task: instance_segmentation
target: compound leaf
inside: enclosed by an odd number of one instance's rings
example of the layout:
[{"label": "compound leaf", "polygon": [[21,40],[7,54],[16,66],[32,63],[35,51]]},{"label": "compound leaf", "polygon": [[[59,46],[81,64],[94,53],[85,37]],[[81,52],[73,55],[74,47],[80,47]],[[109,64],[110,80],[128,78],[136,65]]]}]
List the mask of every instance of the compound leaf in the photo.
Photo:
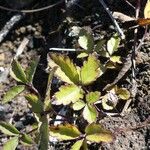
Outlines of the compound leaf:
[{"label": "compound leaf", "polygon": [[104,70],[100,67],[100,63],[99,60],[96,58],[97,57],[93,55],[89,55],[88,60],[84,62],[83,67],[81,69],[81,81],[83,85],[87,85],[93,82],[101,75],[102,75],[103,71]]},{"label": "compound leaf", "polygon": [[48,61],[50,62],[48,63],[51,68],[55,67],[56,66],[58,67],[55,73],[55,75],[59,77],[62,81],[69,83],[73,83],[78,84],[79,82],[79,75],[77,71],[76,67],[73,62],[69,57],[61,54],[62,55],[54,53],[49,55],[50,56]]},{"label": "compound leaf", "polygon": [[11,68],[10,73],[13,78],[17,81],[19,82],[26,83],[28,82],[26,75],[22,67],[17,60],[14,59],[11,64]]},{"label": "compound leaf", "polygon": [[76,126],[75,125],[67,124],[63,125],[61,124],[57,126],[50,126],[50,135],[54,137],[55,137],[60,140],[71,140],[79,137],[81,133],[80,132]]},{"label": "compound leaf", "polygon": [[84,101],[80,100],[79,100],[75,102],[72,107],[73,107],[73,110],[81,110],[85,105]]},{"label": "compound leaf", "polygon": [[95,107],[90,105],[86,105],[83,111],[83,115],[84,119],[88,121],[90,123],[95,122],[96,121],[97,113],[97,112]]},{"label": "compound leaf", "polygon": [[12,138],[5,143],[3,147],[3,150],[16,150],[17,144],[18,146],[19,141],[18,137],[13,137],[15,138]]},{"label": "compound leaf", "polygon": [[87,33],[89,32],[84,29],[81,29],[79,35],[78,44],[79,42],[80,47],[81,47],[86,50],[90,52],[91,51],[93,51],[94,45],[94,41],[93,37],[91,33]]},{"label": "compound leaf", "polygon": [[83,97],[83,92],[81,88],[75,85],[64,85],[66,86],[61,86],[59,89],[59,91],[55,93],[56,103],[56,105],[62,105],[60,104],[67,105],[71,103],[71,102],[74,103],[80,99],[84,98]]},{"label": "compound leaf", "polygon": [[89,92],[86,96],[86,99],[87,103],[93,103],[99,100],[100,96],[101,93],[97,91],[93,92]]},{"label": "compound leaf", "polygon": [[25,97],[30,105],[31,106],[31,110],[35,113],[39,113],[43,112],[43,108],[44,106],[43,102],[38,98],[39,97],[33,94],[29,94],[25,96]]},{"label": "compound leaf", "polygon": [[21,133],[11,124],[1,121],[0,124],[0,128],[1,132],[7,135],[17,135]]},{"label": "compound leaf", "polygon": [[6,103],[12,100],[13,99],[19,94],[25,90],[25,86],[23,85],[19,85],[15,86],[10,89],[9,88],[9,92],[8,90],[4,96],[2,101],[4,102],[2,103]]},{"label": "compound leaf", "polygon": [[89,141],[98,143],[103,142],[111,142],[113,140],[113,136],[111,132],[109,130],[105,129],[100,125],[98,124],[93,123],[89,125],[88,125],[85,130],[85,131],[87,135],[86,134],[86,139]]}]

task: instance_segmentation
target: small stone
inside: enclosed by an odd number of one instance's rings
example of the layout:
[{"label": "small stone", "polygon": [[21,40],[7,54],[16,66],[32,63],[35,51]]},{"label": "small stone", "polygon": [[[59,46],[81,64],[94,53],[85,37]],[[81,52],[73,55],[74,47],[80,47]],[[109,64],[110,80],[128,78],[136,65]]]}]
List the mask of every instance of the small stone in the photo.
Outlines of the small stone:
[{"label": "small stone", "polygon": [[26,28],[25,27],[21,27],[20,30],[21,33],[26,33]]}]

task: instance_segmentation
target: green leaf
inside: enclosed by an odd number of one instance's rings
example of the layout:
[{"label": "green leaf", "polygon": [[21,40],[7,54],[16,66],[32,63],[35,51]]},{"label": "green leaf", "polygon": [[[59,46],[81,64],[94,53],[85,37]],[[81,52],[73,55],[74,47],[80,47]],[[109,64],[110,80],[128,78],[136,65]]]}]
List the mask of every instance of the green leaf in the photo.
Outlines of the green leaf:
[{"label": "green leaf", "polygon": [[48,150],[49,136],[49,129],[48,120],[46,116],[43,116],[41,119],[41,125],[39,129],[40,134],[39,137],[39,150]]},{"label": "green leaf", "polygon": [[39,113],[43,112],[43,108],[44,104],[43,103],[36,95],[33,94],[29,94],[25,96],[25,97],[30,105],[31,105],[31,110],[35,113]]},{"label": "green leaf", "polygon": [[111,142],[113,140],[113,136],[111,132],[109,130],[105,129],[100,125],[98,124],[93,123],[89,125],[88,125],[85,130],[86,134],[87,134],[86,139],[89,141],[98,143],[103,142]]},{"label": "green leaf", "polygon": [[25,90],[25,86],[23,85],[19,85],[15,86],[10,89],[8,90],[10,91],[7,91],[3,98],[2,102],[5,103],[6,103],[10,101],[13,99],[19,94]]},{"label": "green leaf", "polygon": [[13,137],[15,138],[12,138],[5,143],[3,147],[3,150],[16,150],[17,146],[19,142],[19,141],[18,137]]},{"label": "green leaf", "polygon": [[71,150],[80,150],[82,146],[84,139],[80,140],[77,140],[79,141],[75,142],[71,148]]},{"label": "green leaf", "polygon": [[88,56],[88,54],[84,52],[83,52],[79,54],[78,54],[77,58],[84,58]]},{"label": "green leaf", "polygon": [[99,100],[100,96],[101,93],[97,91],[93,92],[89,92],[86,96],[86,99],[87,103],[93,103]]},{"label": "green leaf", "polygon": [[66,86],[61,86],[59,89],[59,91],[55,93],[56,103],[56,105],[62,105],[60,104],[67,105],[71,103],[71,102],[74,103],[80,99],[84,98],[83,97],[83,90],[79,87],[75,85],[64,85]]},{"label": "green leaf", "polygon": [[81,80],[83,85],[87,85],[95,81],[99,76],[103,74],[103,71],[101,67],[100,68],[100,63],[98,59],[97,60],[96,56],[92,55],[89,55],[88,60],[84,62],[83,67],[81,69]]},{"label": "green leaf", "polygon": [[80,47],[81,47],[86,50],[90,52],[93,51],[94,47],[94,41],[93,37],[91,33],[87,33],[89,32],[84,29],[81,29],[79,35],[78,44],[79,42]]},{"label": "green leaf", "polygon": [[116,33],[114,36],[113,34],[113,38],[112,36],[109,41],[107,43],[107,50],[109,54],[110,57],[116,50],[117,52],[120,42],[121,41],[119,35],[118,37]]},{"label": "green leaf", "polygon": [[0,128],[1,132],[7,135],[19,135],[20,133],[14,126],[8,123],[1,121],[0,124]]},{"label": "green leaf", "polygon": [[40,57],[36,57],[38,58],[35,58],[35,61],[34,59],[26,70],[26,76],[29,83],[31,83],[33,80],[34,75],[39,61]]},{"label": "green leaf", "polygon": [[84,101],[80,100],[76,101],[73,105],[73,110],[81,110],[85,105]]},{"label": "green leaf", "polygon": [[10,73],[13,78],[17,81],[19,82],[26,83],[28,82],[26,75],[22,67],[17,60],[14,59],[11,64],[11,68]]},{"label": "green leaf", "polygon": [[122,63],[121,60],[121,56],[111,56],[110,59],[110,61],[114,63],[118,63],[121,64]]},{"label": "green leaf", "polygon": [[130,92],[125,88],[117,88],[116,94],[117,94],[120,99],[124,100],[128,100],[130,97]]},{"label": "green leaf", "polygon": [[101,50],[102,51],[104,45],[106,41],[107,40],[102,39],[98,41],[95,48],[95,50],[98,54]]},{"label": "green leaf", "polygon": [[95,107],[90,105],[86,105],[83,111],[83,115],[84,119],[88,121],[90,123],[95,122],[97,117],[97,112]]},{"label": "green leaf", "polygon": [[23,144],[28,145],[32,145],[34,142],[31,137],[31,136],[26,134],[22,134],[21,138],[20,139]]},{"label": "green leaf", "polygon": [[57,139],[62,140],[71,140],[79,137],[81,134],[77,127],[75,125],[67,124],[63,125],[61,124],[57,126],[50,126],[50,135],[57,138]]},{"label": "green leaf", "polygon": [[79,75],[77,71],[76,67],[73,62],[69,57],[61,54],[57,54],[54,53],[49,55],[50,56],[48,62],[49,66],[52,68],[56,66],[58,67],[55,73],[55,75],[61,79],[63,81],[69,83],[73,83],[78,84],[79,82]]}]

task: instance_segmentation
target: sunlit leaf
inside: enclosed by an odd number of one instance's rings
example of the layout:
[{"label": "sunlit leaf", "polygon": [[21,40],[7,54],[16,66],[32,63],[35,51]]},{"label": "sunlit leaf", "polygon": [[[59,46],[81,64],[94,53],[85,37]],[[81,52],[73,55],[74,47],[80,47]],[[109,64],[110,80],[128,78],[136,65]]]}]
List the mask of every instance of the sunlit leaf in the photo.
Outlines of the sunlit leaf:
[{"label": "sunlit leaf", "polygon": [[71,150],[80,150],[82,146],[84,139],[80,140],[77,140],[79,141],[75,142],[71,148]]},{"label": "sunlit leaf", "polygon": [[18,85],[16,86],[15,86],[8,90],[4,96],[2,102],[5,103],[6,103],[12,100],[13,99],[19,94],[25,90],[25,86],[23,85]]},{"label": "sunlit leaf", "polygon": [[16,148],[19,142],[18,139],[19,141],[18,137],[13,137],[15,138],[12,138],[5,143],[3,147],[3,150],[16,150]]},{"label": "sunlit leaf", "polygon": [[27,83],[28,81],[25,73],[22,67],[17,60],[14,59],[11,64],[11,68],[10,73],[13,78],[17,81],[24,83]]},{"label": "sunlit leaf", "polygon": [[58,66],[58,67],[55,73],[57,77],[58,76],[62,81],[69,83],[73,83],[78,84],[79,82],[79,77],[76,67],[73,62],[69,57],[61,54],[57,54],[53,53],[52,55],[51,53],[48,61],[49,66],[52,68],[56,66]]},{"label": "sunlit leaf", "polygon": [[71,103],[71,102],[74,103],[80,99],[84,98],[83,97],[83,92],[81,88],[75,85],[64,85],[66,86],[61,86],[59,89],[59,91],[55,93],[56,103],[56,105],[62,105],[60,104],[67,105]]},{"label": "sunlit leaf", "polygon": [[99,76],[103,74],[103,70],[98,59],[97,59],[95,55],[89,55],[88,60],[84,62],[83,67],[81,69],[81,80],[82,84],[87,85],[95,81]]},{"label": "sunlit leaf", "polygon": [[84,52],[80,53],[77,57],[78,58],[84,58],[88,56],[88,54]]},{"label": "sunlit leaf", "polygon": [[42,116],[41,121],[40,119],[41,123],[39,130],[40,134],[39,135],[39,146],[38,150],[48,150],[49,136],[49,129],[48,120],[46,116]]},{"label": "sunlit leaf", "polygon": [[31,136],[26,134],[22,134],[21,138],[20,139],[23,144],[28,145],[32,145],[34,142],[31,137]]},{"label": "sunlit leaf", "polygon": [[21,133],[12,125],[12,124],[1,121],[0,124],[0,131],[5,134],[8,135],[17,135]]},{"label": "sunlit leaf", "polygon": [[81,29],[79,35],[79,37],[78,42],[80,46],[84,49],[88,51],[93,51],[94,45],[94,41],[93,37],[91,33],[87,33],[89,32],[84,29]]},{"label": "sunlit leaf", "polygon": [[116,92],[116,93],[119,97],[120,98],[124,100],[128,100],[130,97],[130,92],[125,88],[118,88]]},{"label": "sunlit leaf", "polygon": [[121,57],[119,56],[111,56],[110,58],[110,62],[111,60],[112,62],[121,64],[122,62],[121,61]]},{"label": "sunlit leaf", "polygon": [[43,102],[35,95],[33,94],[29,94],[25,96],[25,97],[30,105],[31,106],[31,110],[36,113],[40,113],[43,112],[43,104],[44,106]]},{"label": "sunlit leaf", "polygon": [[85,105],[84,101],[80,100],[79,100],[75,102],[72,107],[73,107],[73,110],[81,110]]},{"label": "sunlit leaf", "polygon": [[150,18],[150,0],[147,0],[146,7],[145,5],[144,12],[144,18]]},{"label": "sunlit leaf", "polygon": [[120,43],[120,39],[118,35],[117,37],[116,33],[115,35],[112,35],[114,36],[109,39],[111,40],[108,40],[107,45],[107,50],[109,54],[110,57],[115,51],[117,51]]},{"label": "sunlit leaf", "polygon": [[71,140],[76,138],[80,136],[81,133],[80,132],[76,126],[75,125],[67,124],[63,125],[61,124],[57,126],[50,126],[50,135],[59,139],[60,140]]},{"label": "sunlit leaf", "polygon": [[29,83],[30,81],[30,84],[33,80],[34,75],[38,64],[40,58],[38,56],[36,59],[31,62],[29,66],[26,70],[26,76]]},{"label": "sunlit leaf", "polygon": [[90,123],[97,121],[96,120],[97,115],[97,111],[95,107],[90,105],[86,105],[84,108],[83,112],[83,116],[85,120],[86,120]]},{"label": "sunlit leaf", "polygon": [[89,92],[86,96],[86,99],[87,103],[93,103],[99,100],[100,96],[101,93],[97,91],[93,92]]},{"label": "sunlit leaf", "polygon": [[100,143],[101,142],[111,142],[113,140],[113,136],[111,132],[109,130],[105,129],[100,125],[98,124],[93,123],[89,125],[88,125],[85,130],[86,134],[87,134],[86,139],[92,142]]}]

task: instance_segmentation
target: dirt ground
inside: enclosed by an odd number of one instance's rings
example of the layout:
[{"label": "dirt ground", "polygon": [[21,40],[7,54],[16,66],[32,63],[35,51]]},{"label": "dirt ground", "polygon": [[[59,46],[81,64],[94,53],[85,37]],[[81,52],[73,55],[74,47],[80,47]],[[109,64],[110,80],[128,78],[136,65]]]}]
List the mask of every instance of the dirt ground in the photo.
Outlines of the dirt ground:
[{"label": "dirt ground", "polygon": [[[34,85],[43,95],[46,88],[47,76],[45,69],[47,66],[46,58],[50,47],[69,48],[73,48],[73,42],[68,36],[68,31],[69,25],[65,21],[66,16],[74,18],[72,24],[80,26],[90,26],[92,29],[99,24],[99,29],[93,31],[96,36],[108,37],[115,31],[112,22],[105,11],[97,0],[92,1],[88,0],[83,1],[77,0],[74,5],[73,1],[67,3],[67,7],[63,4],[45,11],[32,14],[28,14],[17,24],[14,27],[0,44],[0,67],[4,69],[5,76],[0,76],[0,120],[11,122],[17,127],[17,129],[25,131],[36,121],[27,106],[26,100],[22,95],[7,104],[3,105],[1,103],[2,96],[8,89],[16,84],[14,80],[9,76],[8,72],[11,61],[15,54],[18,47],[24,38],[27,37],[31,40],[28,45],[19,57],[19,60],[24,67],[28,66],[29,62],[39,55],[41,56],[40,62],[34,79]],[[136,59],[136,78],[138,89],[136,96],[134,97],[127,112],[125,112],[124,116],[105,116],[99,121],[106,127],[115,133],[115,140],[111,143],[92,144],[88,149],[111,150],[146,150],[150,149],[150,126],[144,124],[150,119],[150,47],[150,31],[148,30],[149,34],[144,41]],[[106,2],[111,10],[121,12],[132,17],[135,15],[134,10],[123,0],[111,0]],[[5,11],[0,9],[0,30],[4,26],[9,19],[17,13]],[[134,32],[123,28],[123,29],[126,34],[127,48],[132,49]],[[132,75],[130,69],[126,75],[119,84],[124,84],[125,87],[132,87],[131,83]],[[7,141],[8,137],[0,133],[0,150],[2,149],[2,145]],[[65,149],[71,149],[64,147],[65,143],[59,143],[54,149],[58,150]],[[138,37],[139,41],[142,38],[144,29],[140,27]],[[37,148],[22,147],[19,144],[18,149],[23,150],[33,150]],[[40,6],[53,3],[48,1],[44,3],[38,2]],[[142,1],[142,7],[141,11],[143,11],[143,6],[145,6],[145,1]],[[5,2],[0,2],[0,5],[8,6]],[[134,7],[136,5],[136,1],[131,1]],[[62,26],[60,30],[56,30],[61,26]]]}]

